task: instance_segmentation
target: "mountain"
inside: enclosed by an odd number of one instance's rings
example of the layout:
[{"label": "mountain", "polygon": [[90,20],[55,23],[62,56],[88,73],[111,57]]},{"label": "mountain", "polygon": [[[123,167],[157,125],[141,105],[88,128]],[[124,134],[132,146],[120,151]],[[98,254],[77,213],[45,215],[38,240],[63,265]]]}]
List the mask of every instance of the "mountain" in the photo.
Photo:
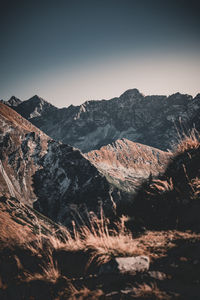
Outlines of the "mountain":
[{"label": "mountain", "polygon": [[41,117],[43,114],[50,113],[56,110],[56,108],[52,105],[40,97],[36,95],[29,99],[20,103],[20,104],[14,109],[25,118],[29,120],[30,120],[37,117]]},{"label": "mountain", "polygon": [[7,193],[23,202],[32,206],[45,215],[60,223],[67,224],[71,222],[71,214],[76,214],[78,210],[85,211],[87,210],[97,212],[101,203],[107,212],[112,211],[113,205],[113,197],[116,201],[126,200],[129,196],[129,192],[114,185],[109,182],[104,174],[99,170],[87,159],[83,156],[79,150],[72,147],[53,140],[9,107],[0,103],[0,187],[0,194],[4,195]]},{"label": "mountain", "polygon": [[142,184],[144,180],[150,176],[155,177],[163,172],[172,155],[152,147],[132,142],[126,139],[116,140],[114,143],[101,147],[100,150],[94,150],[84,155],[106,176],[108,180],[116,186],[122,187],[126,190],[132,191],[136,190]]},{"label": "mountain", "polygon": [[16,107],[21,103],[23,102],[18,98],[14,96],[13,96],[7,101],[1,100],[0,102],[1,102],[7,105],[12,107],[12,108]]},{"label": "mountain", "polygon": [[177,131],[187,130],[192,128],[194,124],[200,129],[199,119],[200,107],[200,93],[195,97],[178,93],[172,95],[168,97],[155,95],[151,96],[145,96],[136,89],[129,89],[118,98],[114,98],[110,100],[88,101],[79,106],[72,105],[67,108],[57,109],[42,99],[36,96],[22,103],[15,108],[21,115],[29,120],[48,135],[55,139],[79,148],[83,152],[87,152],[91,150],[98,149],[102,146],[110,144],[118,139],[126,138],[128,140],[144,144],[163,150],[171,149],[173,144],[177,143],[177,139],[179,135]]}]

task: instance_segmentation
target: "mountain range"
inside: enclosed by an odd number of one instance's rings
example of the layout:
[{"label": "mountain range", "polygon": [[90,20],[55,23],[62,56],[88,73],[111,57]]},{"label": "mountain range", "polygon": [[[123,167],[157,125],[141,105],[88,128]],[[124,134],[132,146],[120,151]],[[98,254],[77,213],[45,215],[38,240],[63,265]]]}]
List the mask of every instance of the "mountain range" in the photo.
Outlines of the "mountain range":
[{"label": "mountain range", "polygon": [[66,143],[78,148],[85,153],[91,151],[112,143],[119,139],[125,138],[131,141],[140,143],[164,150],[172,149],[173,145],[177,143],[179,136],[182,131],[187,131],[194,127],[200,129],[199,115],[200,111],[200,93],[195,97],[185,94],[176,93],[167,97],[160,95],[145,96],[136,89],[130,89],[123,93],[120,97],[107,100],[95,100],[87,101],[79,106],[70,105],[69,107],[59,109],[36,95],[25,101],[21,101],[13,96],[9,101],[3,101],[40,129],[53,139]]}]

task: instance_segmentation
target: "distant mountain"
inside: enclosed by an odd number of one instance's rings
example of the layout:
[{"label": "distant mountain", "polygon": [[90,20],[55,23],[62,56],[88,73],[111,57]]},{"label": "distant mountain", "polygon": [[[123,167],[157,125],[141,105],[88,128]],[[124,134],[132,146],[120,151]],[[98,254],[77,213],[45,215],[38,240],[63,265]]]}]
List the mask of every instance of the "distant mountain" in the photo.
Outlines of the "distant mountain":
[{"label": "distant mountain", "polygon": [[102,146],[109,144],[119,139],[124,138],[164,150],[171,148],[173,144],[177,142],[177,127],[180,132],[184,129],[192,128],[194,124],[200,129],[199,114],[200,116],[200,93],[195,97],[178,93],[168,96],[145,96],[136,89],[131,89],[122,94],[119,98],[114,98],[110,100],[88,101],[78,107],[72,105],[67,108],[58,109],[37,96],[23,102],[15,108],[21,115],[29,120],[48,135],[55,139],[79,148],[82,152],[87,152],[94,149],[98,149]]},{"label": "distant mountain", "polygon": [[36,95],[29,99],[20,103],[15,109],[17,112],[27,119],[30,120],[37,117],[41,117],[45,114],[47,113],[51,113],[58,109],[55,108],[55,107],[40,97]]},{"label": "distant mountain", "polygon": [[12,107],[13,108],[17,107],[21,102],[22,104],[22,101],[18,98],[14,96],[13,96],[7,101],[1,100],[0,102],[1,102],[7,105]]}]

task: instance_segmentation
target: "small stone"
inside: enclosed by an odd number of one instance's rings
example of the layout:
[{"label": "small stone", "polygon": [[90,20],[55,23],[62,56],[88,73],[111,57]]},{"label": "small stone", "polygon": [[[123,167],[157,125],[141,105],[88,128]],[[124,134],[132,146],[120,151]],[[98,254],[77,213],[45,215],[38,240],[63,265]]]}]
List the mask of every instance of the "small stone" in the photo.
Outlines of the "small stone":
[{"label": "small stone", "polygon": [[180,257],[180,261],[185,262],[189,260],[185,257]]},{"label": "small stone", "polygon": [[149,271],[148,274],[153,278],[159,280],[165,280],[167,277],[168,276],[164,273],[159,271]]}]

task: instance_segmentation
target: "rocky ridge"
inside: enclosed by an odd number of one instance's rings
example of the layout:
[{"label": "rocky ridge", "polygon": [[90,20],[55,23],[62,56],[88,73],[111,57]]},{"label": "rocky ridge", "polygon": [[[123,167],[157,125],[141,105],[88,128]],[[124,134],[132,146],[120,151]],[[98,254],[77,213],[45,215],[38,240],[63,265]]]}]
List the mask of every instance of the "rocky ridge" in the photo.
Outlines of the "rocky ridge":
[{"label": "rocky ridge", "polygon": [[93,150],[84,155],[104,174],[106,175],[108,180],[114,184],[132,192],[138,188],[143,183],[145,179],[149,178],[150,176],[155,177],[164,172],[165,168],[169,161],[171,156],[171,153],[164,152],[155,148],[144,145],[137,143],[132,142],[126,139],[116,140],[114,143],[101,147],[100,150]]}]

